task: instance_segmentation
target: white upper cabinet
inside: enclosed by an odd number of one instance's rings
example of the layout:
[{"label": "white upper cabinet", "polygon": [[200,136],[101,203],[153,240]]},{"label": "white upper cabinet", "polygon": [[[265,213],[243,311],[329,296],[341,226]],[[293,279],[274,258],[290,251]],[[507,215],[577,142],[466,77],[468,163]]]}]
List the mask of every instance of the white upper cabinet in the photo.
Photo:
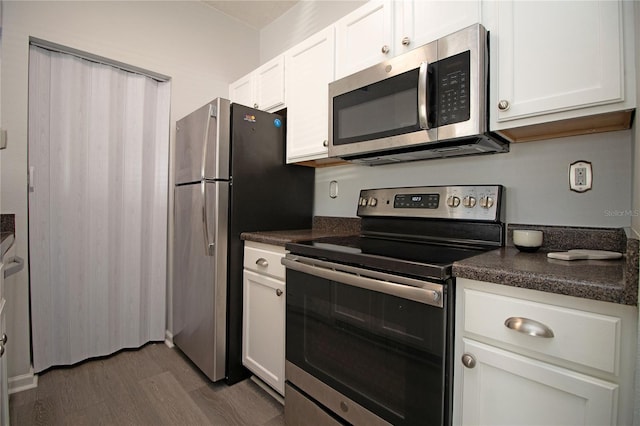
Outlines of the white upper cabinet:
[{"label": "white upper cabinet", "polygon": [[333,25],[315,34],[301,43],[288,50],[285,54],[285,66],[287,70],[285,87],[287,111],[287,163],[315,160],[327,157],[328,131],[328,85],[334,78],[334,30]]},{"label": "white upper cabinet", "polygon": [[253,106],[255,102],[254,89],[254,72],[253,72],[245,76],[230,84],[229,89],[229,98],[231,102],[249,106]]},{"label": "white upper cabinet", "polygon": [[379,1],[375,0],[367,3],[341,19],[336,24],[336,79],[338,79],[388,59],[394,56],[394,48],[392,24],[393,15],[392,10],[392,4],[391,0]]},{"label": "white upper cabinet", "polygon": [[387,1],[373,0],[336,22],[336,80],[365,68],[386,60],[480,21],[480,0],[454,1],[426,0]]},{"label": "white upper cabinet", "polygon": [[396,24],[394,48],[397,54],[403,53],[469,26],[480,22],[481,4],[479,0],[464,0],[454,1],[432,0],[408,0],[395,3]]},{"label": "white upper cabinet", "polygon": [[229,95],[232,102],[241,104],[269,112],[273,112],[284,108],[285,104],[285,94],[284,83],[285,79],[284,66],[284,56],[281,55],[264,64],[249,74],[230,84],[229,89]]},{"label": "white upper cabinet", "polygon": [[609,1],[485,1],[486,15],[485,25],[490,31],[491,61],[490,128],[498,130],[596,114],[635,107],[634,82],[630,79],[625,80],[625,73],[633,76],[633,28],[625,23],[625,14],[632,15],[631,2]]}]

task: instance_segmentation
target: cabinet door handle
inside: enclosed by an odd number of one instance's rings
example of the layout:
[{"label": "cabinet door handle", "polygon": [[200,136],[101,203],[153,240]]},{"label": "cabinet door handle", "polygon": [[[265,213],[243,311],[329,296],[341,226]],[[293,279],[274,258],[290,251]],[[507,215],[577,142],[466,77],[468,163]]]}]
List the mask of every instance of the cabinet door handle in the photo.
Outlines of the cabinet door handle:
[{"label": "cabinet door handle", "polygon": [[280,289],[276,289],[276,294],[279,298],[283,293],[284,292]]},{"label": "cabinet door handle", "polygon": [[505,100],[500,100],[498,104],[498,109],[501,111],[506,111],[510,108],[510,104],[509,101]]},{"label": "cabinet door handle", "polygon": [[263,258],[258,258],[255,263],[259,266],[266,267],[270,264],[268,262],[267,260]]},{"label": "cabinet door handle", "polygon": [[381,52],[384,54],[388,54],[390,50],[389,46],[387,45],[383,45],[381,49]]},{"label": "cabinet door handle", "polygon": [[260,106],[256,103],[254,103],[253,107],[256,109],[260,108],[258,107]]},{"label": "cabinet door handle", "polygon": [[505,320],[504,325],[511,329],[534,337],[553,338],[555,333],[546,325],[534,320],[522,317],[510,317]]},{"label": "cabinet door handle", "polygon": [[5,334],[7,333],[3,333],[1,337],[0,336],[0,341],[4,346],[7,343],[8,339],[7,335]]},{"label": "cabinet door handle", "polygon": [[323,147],[328,147],[328,140],[324,140],[323,143]]},{"label": "cabinet door handle", "polygon": [[0,343],[0,358],[4,355],[5,351],[5,349],[4,345],[1,345]]},{"label": "cabinet door handle", "polygon": [[402,45],[404,46],[408,46],[410,45],[411,41],[409,37],[404,37],[401,42]]},{"label": "cabinet door handle", "polygon": [[472,354],[465,353],[462,357],[461,360],[464,366],[468,368],[474,368],[476,364],[476,361]]}]

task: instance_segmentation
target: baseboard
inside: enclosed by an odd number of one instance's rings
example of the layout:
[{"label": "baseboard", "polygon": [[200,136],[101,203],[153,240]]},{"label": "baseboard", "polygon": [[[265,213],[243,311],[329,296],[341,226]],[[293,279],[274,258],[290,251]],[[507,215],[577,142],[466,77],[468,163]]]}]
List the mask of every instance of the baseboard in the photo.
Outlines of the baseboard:
[{"label": "baseboard", "polygon": [[32,368],[29,373],[9,378],[8,381],[8,393],[11,394],[35,388],[38,386],[38,376],[34,373]]},{"label": "baseboard", "polygon": [[173,337],[172,333],[168,330],[166,330],[165,333],[165,340],[164,342],[167,347],[172,348],[174,347],[173,341]]}]

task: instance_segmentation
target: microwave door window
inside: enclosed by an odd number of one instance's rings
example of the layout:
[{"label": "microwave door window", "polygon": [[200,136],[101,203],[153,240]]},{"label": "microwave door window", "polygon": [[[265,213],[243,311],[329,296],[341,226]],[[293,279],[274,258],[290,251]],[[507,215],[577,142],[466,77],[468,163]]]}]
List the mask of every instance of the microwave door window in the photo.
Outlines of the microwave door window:
[{"label": "microwave door window", "polygon": [[334,98],[334,145],[341,145],[392,136],[420,130],[417,107],[418,99],[418,69],[407,72],[344,94]]}]

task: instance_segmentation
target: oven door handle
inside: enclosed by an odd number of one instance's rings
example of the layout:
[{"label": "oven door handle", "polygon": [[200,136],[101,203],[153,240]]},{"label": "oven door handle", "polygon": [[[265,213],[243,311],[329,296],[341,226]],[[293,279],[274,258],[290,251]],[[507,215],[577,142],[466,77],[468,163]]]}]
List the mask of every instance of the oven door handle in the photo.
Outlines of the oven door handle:
[{"label": "oven door handle", "polygon": [[[299,257],[290,254],[281,259],[281,263],[289,269],[333,281],[398,297],[433,306],[443,308],[443,286],[439,284],[367,270],[310,258]],[[390,281],[391,279],[397,282]]]}]

